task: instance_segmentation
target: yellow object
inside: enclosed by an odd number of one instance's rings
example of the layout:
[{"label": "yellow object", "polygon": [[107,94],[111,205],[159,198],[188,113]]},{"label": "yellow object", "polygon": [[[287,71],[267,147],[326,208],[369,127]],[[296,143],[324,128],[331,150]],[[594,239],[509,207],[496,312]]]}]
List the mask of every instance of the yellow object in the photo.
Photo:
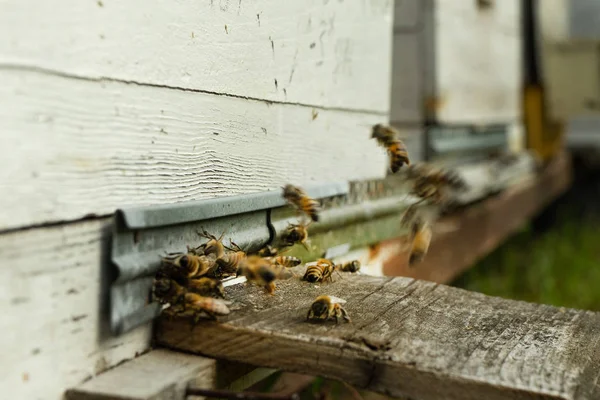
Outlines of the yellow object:
[{"label": "yellow object", "polygon": [[527,141],[527,147],[531,149],[537,153],[543,161],[547,161],[560,151],[562,144],[564,126],[563,122],[549,121],[546,113],[543,88],[537,85],[527,85],[524,89],[523,107]]}]

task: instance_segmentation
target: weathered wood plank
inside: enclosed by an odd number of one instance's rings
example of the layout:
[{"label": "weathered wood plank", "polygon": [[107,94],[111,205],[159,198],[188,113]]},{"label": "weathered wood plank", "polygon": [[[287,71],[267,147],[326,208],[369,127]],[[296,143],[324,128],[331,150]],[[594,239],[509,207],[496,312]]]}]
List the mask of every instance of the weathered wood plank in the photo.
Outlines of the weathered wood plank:
[{"label": "weathered wood plank", "polygon": [[0,366],[0,392],[12,399],[27,399],[62,400],[64,390],[148,349],[151,331],[149,326],[139,328],[119,337],[111,337],[109,331],[107,309],[108,292],[107,259],[111,226],[108,218],[58,226],[17,231],[0,235],[0,252],[3,261],[0,267],[0,352],[2,359]]},{"label": "weathered wood plank", "polygon": [[149,3],[143,0],[122,2],[109,0],[93,1],[66,0],[55,4],[41,3],[34,0],[11,0],[0,3],[0,24],[3,28],[3,39],[0,43],[0,63],[49,69],[78,76],[96,78],[113,78],[127,81],[192,89],[283,102],[366,110],[387,113],[389,109],[389,93],[393,4],[392,0],[282,2],[278,0],[242,1],[227,0],[193,1],[156,1]]},{"label": "weathered wood plank", "polygon": [[55,221],[76,219],[91,214],[106,215],[123,206],[161,204],[278,189],[285,183],[305,184],[384,177],[386,167],[386,155],[370,137],[370,126],[382,120],[381,116],[280,104],[113,82],[92,82],[13,70],[0,71],[0,102],[6,105],[0,109],[0,135],[3,145],[0,151],[0,185],[12,193],[0,199],[0,208],[11,212],[0,213],[0,230]]},{"label": "weathered wood plank", "polygon": [[443,283],[449,282],[494,250],[506,239],[513,234],[552,201],[567,190],[571,183],[572,173],[570,157],[566,154],[560,153],[535,180],[529,180],[509,188],[499,194],[472,206],[459,210],[440,219],[437,232],[434,227],[433,239],[426,258],[416,269],[408,266],[408,254],[406,237],[382,242],[378,251],[385,252],[383,264],[383,274],[389,276],[403,276]]},{"label": "weathered wood plank", "polygon": [[[314,285],[294,279],[280,282],[274,296],[268,296],[260,288],[239,286],[228,288],[228,296],[236,302],[238,308],[220,322],[202,322],[190,332],[189,320],[160,319],[157,331],[158,342],[169,347],[229,360],[244,360],[253,364],[342,379],[352,384],[391,395],[423,399],[524,399],[533,398],[562,399],[590,399],[600,396],[600,369],[600,314],[503,299],[409,278],[387,278],[345,274],[333,283]],[[352,323],[329,323],[321,325],[304,322],[306,313],[313,299],[323,293],[347,299],[345,307],[352,318]],[[369,346],[383,344],[379,350],[372,350]]]},{"label": "weathered wood plank", "polygon": [[160,349],[152,351],[102,374],[97,377],[69,390],[66,394],[68,400],[161,400],[184,399],[188,383],[192,380],[196,386],[204,388],[213,388],[216,383],[215,369],[216,361],[211,359]]},{"label": "weathered wood plank", "polygon": [[435,72],[434,76],[438,106],[436,110],[436,117],[441,123],[458,124],[472,123],[476,124],[511,123],[520,119],[521,111],[521,51],[520,0],[504,0],[494,2],[494,6],[488,9],[478,9],[476,1],[435,0]]}]

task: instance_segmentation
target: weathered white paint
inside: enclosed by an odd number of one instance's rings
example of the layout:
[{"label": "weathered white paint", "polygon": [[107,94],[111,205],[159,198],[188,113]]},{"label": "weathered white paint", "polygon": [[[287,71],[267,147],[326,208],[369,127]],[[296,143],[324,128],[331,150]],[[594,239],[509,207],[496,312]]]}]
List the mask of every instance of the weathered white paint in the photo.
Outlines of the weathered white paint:
[{"label": "weathered white paint", "polygon": [[0,366],[0,392],[3,398],[37,400],[61,400],[64,390],[146,349],[149,345],[150,327],[142,327],[117,338],[110,337],[100,316],[102,286],[108,284],[100,277],[105,261],[110,220],[102,219],[52,227],[26,230],[0,235],[0,251],[3,261],[0,268],[0,352],[2,359]]},{"label": "weathered white paint", "polygon": [[138,82],[202,90],[277,101],[333,107],[369,110],[386,113],[389,109],[390,62],[393,0],[338,1],[318,0],[292,1],[270,0],[251,1],[233,0],[158,0],[150,3],[143,0],[65,0],[58,2],[41,2],[34,0],[5,0],[0,3],[0,25],[3,31],[0,46],[0,64],[28,65],[86,77],[106,77]]},{"label": "weathered white paint", "polygon": [[521,117],[521,86],[522,82],[520,10],[521,5],[519,0],[498,0],[490,9],[478,9],[476,1],[435,0],[435,81],[439,106],[436,111],[437,120],[443,123],[475,124],[512,123]]},{"label": "weathered white paint", "polygon": [[10,211],[0,214],[0,230],[60,220],[73,220],[90,214],[107,215],[122,206],[160,204],[277,189],[287,182],[302,184],[383,177],[386,169],[386,156],[370,137],[370,127],[384,118],[373,114],[317,109],[199,93],[113,82],[93,82],[17,70],[0,70],[0,137],[2,141],[0,152],[0,186],[10,196],[1,196],[0,209]]}]

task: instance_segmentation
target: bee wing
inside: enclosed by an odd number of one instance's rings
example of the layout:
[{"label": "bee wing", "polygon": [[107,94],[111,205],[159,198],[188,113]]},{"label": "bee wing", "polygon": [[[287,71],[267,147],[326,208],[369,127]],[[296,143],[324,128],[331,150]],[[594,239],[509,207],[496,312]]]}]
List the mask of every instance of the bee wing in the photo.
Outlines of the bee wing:
[{"label": "bee wing", "polygon": [[339,298],[335,296],[329,296],[331,300],[332,303],[337,304],[345,304],[347,301],[341,298]]}]

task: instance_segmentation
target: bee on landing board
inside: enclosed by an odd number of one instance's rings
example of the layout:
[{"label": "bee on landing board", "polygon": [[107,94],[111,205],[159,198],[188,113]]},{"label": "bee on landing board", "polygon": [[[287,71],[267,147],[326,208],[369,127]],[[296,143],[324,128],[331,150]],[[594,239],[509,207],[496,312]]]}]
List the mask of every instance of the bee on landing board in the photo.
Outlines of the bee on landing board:
[{"label": "bee on landing board", "polygon": [[408,151],[404,143],[400,138],[399,132],[394,128],[380,124],[373,125],[371,138],[376,139],[379,145],[385,148],[389,154],[390,162],[390,169],[392,173],[396,173],[403,165],[410,165],[410,161]]},{"label": "bee on landing board", "polygon": [[210,319],[215,320],[220,316],[228,315],[230,312],[228,306],[231,302],[209,297],[205,297],[195,293],[187,292],[184,297],[184,301],[182,307],[184,311],[191,310],[193,315],[193,324],[195,325],[203,314],[207,315]]},{"label": "bee on landing board", "polygon": [[346,311],[341,305],[347,302],[343,299],[332,296],[323,295],[316,298],[312,304],[306,316],[306,320],[319,320],[323,322],[333,318],[335,319],[336,323],[339,323],[339,318],[341,317],[348,322],[352,322]]},{"label": "bee on landing board", "polygon": [[329,280],[331,283],[333,280],[332,276],[334,271],[336,270],[334,265],[331,261],[327,259],[321,258],[315,262],[307,265],[306,271],[303,277],[303,280],[313,283],[319,282],[323,282]]},{"label": "bee on landing board", "polygon": [[350,272],[354,273],[359,271],[361,266],[361,265],[360,261],[356,260],[352,260],[354,261],[350,261],[340,264],[336,265],[336,268],[344,272]]},{"label": "bee on landing board", "polygon": [[238,245],[231,241],[231,248],[227,248],[231,251],[226,253],[215,261],[218,266],[217,276],[232,275],[236,274],[239,268],[247,258],[246,254]]},{"label": "bee on landing board", "polygon": [[238,270],[237,275],[242,275],[246,277],[247,281],[264,287],[266,292],[272,295],[276,288],[274,281],[277,279],[279,272],[276,268],[274,268],[268,260],[256,255],[252,255],[247,257],[246,261],[244,263]]},{"label": "bee on landing board", "polygon": [[308,196],[304,190],[299,187],[289,184],[283,187],[283,196],[289,204],[295,207],[300,212],[304,212],[312,221],[317,222],[319,219],[319,213],[321,209],[319,202]]},{"label": "bee on landing board", "polygon": [[196,249],[202,248],[204,255],[214,255],[218,259],[222,257],[225,253],[225,249],[222,242],[223,234],[218,238],[213,235],[209,233],[203,229],[202,232],[197,232],[198,235],[208,239],[208,242],[200,246]]},{"label": "bee on landing board", "polygon": [[194,293],[204,296],[216,296],[221,298],[225,298],[224,289],[223,284],[219,280],[206,277],[195,279],[190,279],[188,283],[188,291]]},{"label": "bee on landing board", "polygon": [[176,281],[168,278],[159,278],[154,281],[152,291],[152,296],[154,300],[162,304],[177,304],[181,302],[186,292],[185,288],[177,283]]},{"label": "bee on landing board", "polygon": [[161,272],[168,276],[172,277],[180,282],[186,282],[189,278],[205,276],[214,264],[214,262],[205,256],[198,256],[191,254],[173,253],[162,258],[162,263]]}]

